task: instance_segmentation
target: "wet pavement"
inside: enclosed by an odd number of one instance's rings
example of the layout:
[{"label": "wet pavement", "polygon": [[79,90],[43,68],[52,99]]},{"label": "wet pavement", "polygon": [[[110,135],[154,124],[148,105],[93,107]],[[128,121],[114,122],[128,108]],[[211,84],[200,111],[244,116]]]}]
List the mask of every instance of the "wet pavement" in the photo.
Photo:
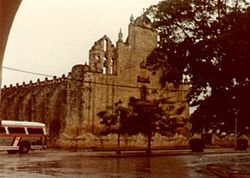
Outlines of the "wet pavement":
[{"label": "wet pavement", "polygon": [[149,156],[148,156],[142,152],[132,152],[122,153],[119,157],[113,152],[86,152],[82,151],[76,152],[70,151],[46,150],[44,151],[35,151],[25,155],[10,155],[4,152],[0,152],[0,177],[21,177],[30,178],[51,177],[62,177],[105,178],[162,178],[166,177],[175,178],[192,178],[199,177],[203,178],[218,177],[228,177],[229,174],[232,177],[250,177],[250,152],[220,151],[207,151],[207,153],[192,153],[186,150],[181,151],[158,151]]}]

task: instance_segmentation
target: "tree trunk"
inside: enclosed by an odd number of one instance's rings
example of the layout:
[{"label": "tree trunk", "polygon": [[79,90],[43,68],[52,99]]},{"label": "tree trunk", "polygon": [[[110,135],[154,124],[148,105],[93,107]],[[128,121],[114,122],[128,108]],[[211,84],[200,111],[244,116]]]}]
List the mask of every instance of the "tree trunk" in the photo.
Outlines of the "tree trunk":
[{"label": "tree trunk", "polygon": [[148,140],[146,153],[148,153],[148,154],[152,153],[151,148],[152,132],[151,128],[148,134],[148,139],[146,140]]}]

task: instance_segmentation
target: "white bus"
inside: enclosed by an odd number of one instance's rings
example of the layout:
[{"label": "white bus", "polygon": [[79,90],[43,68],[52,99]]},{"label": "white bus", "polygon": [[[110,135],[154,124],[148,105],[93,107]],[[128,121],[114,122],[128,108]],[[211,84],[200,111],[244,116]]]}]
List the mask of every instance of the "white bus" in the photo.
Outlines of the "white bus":
[{"label": "white bus", "polygon": [[43,149],[47,148],[46,144],[47,140],[46,128],[44,123],[34,122],[24,121],[2,120],[1,119],[0,126],[0,150],[6,150],[9,154],[14,154],[18,152],[21,154],[24,154],[29,152],[29,150]]}]

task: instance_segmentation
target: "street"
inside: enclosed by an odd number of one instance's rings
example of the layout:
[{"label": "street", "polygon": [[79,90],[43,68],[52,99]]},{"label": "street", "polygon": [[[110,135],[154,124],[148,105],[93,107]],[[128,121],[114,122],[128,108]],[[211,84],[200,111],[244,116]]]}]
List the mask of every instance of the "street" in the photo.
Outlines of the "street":
[{"label": "street", "polygon": [[102,178],[128,178],[141,178],[145,177],[150,178],[161,178],[165,177],[178,178],[189,178],[200,177],[204,178],[217,177],[221,177],[220,173],[222,172],[226,176],[227,172],[233,175],[250,175],[250,171],[247,170],[250,165],[250,152],[220,153],[214,153],[210,154],[198,153],[194,153],[178,155],[163,155],[141,156],[128,156],[130,155],[118,156],[112,152],[96,152],[98,153],[79,151],[79,152],[55,150],[46,150],[44,151],[35,151],[22,155],[19,154],[11,155],[4,152],[0,152],[1,161],[0,166],[0,177],[26,177],[24,178],[34,177],[38,178],[43,177],[73,177]]}]

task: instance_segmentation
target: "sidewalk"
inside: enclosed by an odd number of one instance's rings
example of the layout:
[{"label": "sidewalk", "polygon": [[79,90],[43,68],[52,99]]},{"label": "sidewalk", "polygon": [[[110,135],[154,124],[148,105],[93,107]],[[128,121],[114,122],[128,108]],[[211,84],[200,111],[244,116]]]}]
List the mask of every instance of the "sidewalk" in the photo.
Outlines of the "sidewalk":
[{"label": "sidewalk", "polygon": [[94,152],[90,151],[86,152],[79,151],[79,152],[84,153],[85,156],[96,157],[136,157],[155,156],[169,156],[188,155],[195,155],[200,154],[198,155],[209,154],[223,154],[230,153],[234,154],[241,153],[250,153],[250,149],[248,152],[248,150],[244,151],[236,150],[233,148],[218,148],[214,149],[204,149],[204,151],[202,152],[192,152],[192,151],[188,149],[180,150],[152,150],[152,153],[146,153],[146,151],[145,150],[133,151],[121,151],[120,154],[117,154],[116,151],[100,151]]}]

